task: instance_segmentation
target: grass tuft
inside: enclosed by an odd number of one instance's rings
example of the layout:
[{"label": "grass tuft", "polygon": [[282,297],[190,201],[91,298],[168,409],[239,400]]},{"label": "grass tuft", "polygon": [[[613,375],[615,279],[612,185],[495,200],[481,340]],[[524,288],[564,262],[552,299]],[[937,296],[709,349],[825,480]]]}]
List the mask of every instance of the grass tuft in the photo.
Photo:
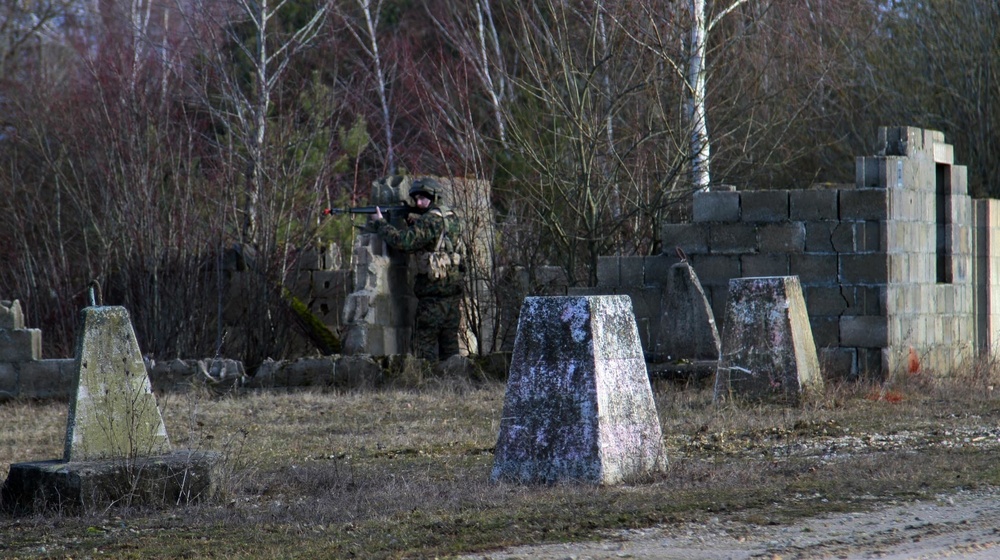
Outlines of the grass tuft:
[{"label": "grass tuft", "polygon": [[[933,377],[907,371],[884,382],[828,382],[825,393],[800,407],[759,404],[713,403],[711,389],[704,384],[653,383],[669,461],[668,472],[639,484],[608,487],[566,484],[538,487],[488,482],[505,392],[502,383],[449,376],[402,362],[394,374],[413,382],[406,388],[328,392],[267,392],[220,396],[203,392],[160,395],[160,405],[174,447],[222,451],[228,469],[223,493],[216,501],[163,510],[114,510],[88,512],[80,516],[16,517],[0,515],[0,556],[13,558],[102,556],[110,558],[223,557],[227,558],[316,557],[404,558],[458,555],[518,544],[571,541],[592,538],[612,530],[722,518],[744,524],[777,524],[827,511],[860,511],[882,502],[927,497],[942,492],[1000,484],[1000,402],[995,397],[998,364],[980,361],[964,375]],[[0,472],[5,478],[10,462],[60,458],[65,430],[67,403],[14,401],[0,405]],[[900,399],[873,398],[893,394]]]}]

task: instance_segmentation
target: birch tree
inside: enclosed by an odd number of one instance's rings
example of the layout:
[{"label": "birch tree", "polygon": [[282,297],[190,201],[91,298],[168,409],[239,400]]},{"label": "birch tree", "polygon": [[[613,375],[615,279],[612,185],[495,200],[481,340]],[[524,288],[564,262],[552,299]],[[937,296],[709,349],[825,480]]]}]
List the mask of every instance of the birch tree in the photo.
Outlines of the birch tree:
[{"label": "birch tree", "polygon": [[738,8],[752,0],[734,0],[709,19],[706,6],[706,0],[689,0],[692,19],[689,46],[690,51],[687,78],[689,97],[688,119],[690,124],[691,142],[690,141],[692,183],[698,190],[707,190],[711,181],[710,166],[711,144],[707,115],[707,60],[709,35],[722,19]]},{"label": "birch tree", "polygon": [[[217,87],[222,96],[214,97],[223,103],[212,103],[212,94],[206,95],[207,106],[221,122],[229,123],[239,143],[245,150],[245,185],[243,195],[241,239],[252,246],[260,244],[260,206],[275,178],[268,176],[265,155],[271,105],[290,62],[299,52],[311,45],[327,16],[329,4],[320,1],[311,17],[300,27],[287,32],[278,28],[278,14],[292,0],[233,0],[232,12],[221,14],[245,25],[232,25],[225,21],[216,21],[210,27],[224,32],[219,42],[231,46],[241,64],[235,67],[227,57],[231,51],[215,48],[207,52],[214,58],[212,75],[220,79],[221,83],[204,85]],[[197,0],[191,12],[199,14],[219,14],[212,1]],[[242,84],[242,76],[235,71],[241,68],[249,68],[250,84]],[[202,27],[201,22],[191,22],[196,26]]]},{"label": "birch tree", "polygon": [[390,175],[397,172],[396,150],[393,131],[393,118],[389,88],[392,70],[387,64],[385,57],[381,50],[379,28],[379,23],[382,12],[383,0],[354,0],[353,6],[357,11],[350,9],[347,2],[338,3],[338,10],[346,28],[362,51],[371,76],[375,83],[375,94],[378,100],[379,120],[385,147],[383,175]]}]

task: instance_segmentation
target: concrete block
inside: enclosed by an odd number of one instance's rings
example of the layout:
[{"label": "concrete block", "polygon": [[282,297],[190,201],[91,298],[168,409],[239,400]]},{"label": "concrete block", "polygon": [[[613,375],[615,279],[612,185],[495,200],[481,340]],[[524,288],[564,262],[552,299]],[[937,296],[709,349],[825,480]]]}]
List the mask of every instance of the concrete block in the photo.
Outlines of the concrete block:
[{"label": "concrete block", "polygon": [[855,180],[857,188],[874,188],[885,187],[879,183],[880,176],[879,168],[884,164],[884,158],[874,157],[856,157],[856,163]]},{"label": "concrete block", "polygon": [[821,371],[824,373],[824,377],[828,379],[837,379],[854,380],[858,378],[857,363],[857,351],[852,348],[830,347],[821,347],[818,351]]},{"label": "concrete block", "polygon": [[667,288],[663,293],[662,313],[659,323],[659,337],[654,352],[666,360],[715,360],[719,358],[721,344],[713,312],[697,275],[689,263],[680,263],[671,268]]},{"label": "concrete block", "polygon": [[838,196],[840,191],[835,189],[803,189],[790,191],[790,220],[797,221],[836,220],[838,216]]},{"label": "concrete block", "polygon": [[748,277],[771,276],[787,276],[789,273],[789,255],[781,253],[769,253],[767,254],[745,255],[741,257],[741,262],[742,276]]},{"label": "concrete block", "polygon": [[23,398],[52,399],[63,399],[73,397],[76,363],[75,359],[51,359],[20,363],[20,387],[19,396]]},{"label": "concrete block", "polygon": [[885,241],[886,237],[887,225],[885,221],[877,221],[870,220],[856,224],[856,231],[860,229],[863,233],[856,235],[856,250],[860,252],[884,252],[888,246]]},{"label": "concrete block", "polygon": [[522,305],[490,480],[527,483],[582,482],[613,485],[667,469],[660,427],[632,309],[627,296],[598,296],[590,297],[528,297]]},{"label": "concrete block", "polygon": [[41,359],[42,334],[40,329],[0,329],[0,361],[11,362],[22,362]]},{"label": "concrete block", "polygon": [[761,226],[758,230],[759,249],[761,253],[802,253],[805,248],[805,224],[801,222],[789,222],[791,223],[769,224]]},{"label": "concrete block", "polygon": [[834,230],[843,224],[833,220],[825,220],[823,221],[809,221],[804,223],[805,231],[805,244],[804,251],[811,253],[831,253],[835,251],[834,238]]},{"label": "concrete block", "polygon": [[933,142],[933,159],[936,164],[946,164],[950,165],[954,163],[954,150],[953,145],[939,142]]},{"label": "concrete block", "polygon": [[752,223],[757,222],[778,222],[787,221],[789,216],[789,192],[785,190],[768,190],[766,191],[745,191],[740,193],[741,214],[740,219],[744,222]]},{"label": "concrete block", "polygon": [[342,298],[346,296],[351,287],[350,277],[352,276],[351,272],[343,270],[327,271],[314,271],[312,277],[313,291],[312,293],[313,297],[326,298]]},{"label": "concrete block", "polygon": [[0,403],[18,397],[19,387],[19,368],[17,363],[0,362]]},{"label": "concrete block", "polygon": [[905,162],[905,158],[892,156],[875,156],[858,158],[855,168],[855,179],[859,189],[903,189],[903,169]]},{"label": "concrete block", "polygon": [[298,269],[302,271],[313,271],[322,269],[321,256],[317,249],[310,247],[299,252],[296,264]]},{"label": "concrete block", "polygon": [[951,169],[952,174],[951,177],[951,193],[957,195],[968,195],[967,166],[961,165],[953,165]]},{"label": "concrete block", "polygon": [[693,194],[692,209],[693,221],[697,223],[704,222],[737,222],[740,218],[740,193],[733,191],[710,191],[706,192],[698,191]]},{"label": "concrete block", "polygon": [[285,284],[294,296],[305,302],[313,295],[312,273],[308,271],[300,271],[293,271],[286,280]]},{"label": "concrete block", "polygon": [[640,287],[631,288],[624,294],[630,298],[633,312],[636,317],[654,317],[659,318],[661,311],[661,303],[663,296],[664,288],[658,286],[650,287]]},{"label": "concrete block", "polygon": [[818,287],[814,286],[803,286],[803,292],[808,312],[810,316],[838,316],[848,309],[850,302],[843,294],[840,285]]},{"label": "concrete block", "polygon": [[882,189],[866,189],[842,190],[839,198],[840,206],[839,215],[841,220],[847,221],[886,220],[888,216],[887,192]]},{"label": "concrete block", "polygon": [[924,149],[924,130],[916,127],[902,127],[894,126],[892,127],[880,127],[878,135],[878,145],[881,146],[879,153],[886,156],[905,156],[917,153]]},{"label": "concrete block", "polygon": [[708,241],[710,227],[706,224],[694,223],[674,224],[664,223],[661,227],[661,236],[664,254],[673,255],[675,248],[680,248],[689,255],[708,253],[709,249]]},{"label": "concrete block", "polygon": [[[846,315],[854,315],[885,316],[887,308],[887,291],[885,286],[842,285],[840,290],[847,302],[848,307],[842,312]],[[905,307],[898,307],[902,309],[919,309],[923,304],[924,300],[918,297],[914,303]]]},{"label": "concrete block", "polygon": [[338,326],[341,324],[341,316],[343,312],[345,299],[316,298],[310,301],[308,307],[309,311],[317,317],[324,325],[331,326],[331,325]]},{"label": "concrete block", "polygon": [[7,300],[0,301],[0,329],[22,329],[25,327],[23,313],[19,300],[15,300],[11,301]]},{"label": "concrete block", "polygon": [[837,253],[852,253],[858,251],[858,238],[859,224],[864,222],[852,221],[845,221],[837,224],[831,232],[830,242]]},{"label": "concrete block", "polygon": [[68,462],[108,460],[161,455],[171,451],[166,429],[155,400],[142,356],[127,311],[122,307],[88,307],[83,310],[77,354],[76,386],[72,388],[64,460]]},{"label": "concrete block", "polygon": [[840,256],[840,262],[839,279],[842,284],[885,284],[888,280],[888,265],[886,255],[878,253],[864,254],[846,254]]},{"label": "concrete block", "polygon": [[679,258],[671,252],[667,252],[662,254],[645,257],[644,270],[644,285],[649,286],[665,286],[669,280],[671,268],[680,262]]},{"label": "concrete block", "polygon": [[742,276],[741,271],[741,259],[737,256],[721,256],[712,255],[708,256],[697,256],[690,259],[691,263],[703,285],[707,286],[716,285],[724,285],[728,290],[728,283],[730,279]]},{"label": "concrete block", "polygon": [[787,274],[798,276],[801,284],[805,287],[816,286],[835,286],[839,283],[838,276],[838,266],[839,260],[836,254],[790,254],[789,259],[789,270]]},{"label": "concrete block", "polygon": [[177,451],[156,456],[113,460],[76,462],[46,461],[13,464],[2,489],[0,501],[4,510],[17,515],[32,514],[70,514],[104,511],[112,507],[168,507],[211,499],[216,495],[224,477],[221,455],[214,452]]},{"label": "concrete block", "polygon": [[320,265],[322,270],[330,271],[342,269],[343,259],[340,247],[336,243],[332,243],[318,249],[321,257]]},{"label": "concrete block", "polygon": [[875,379],[881,379],[888,370],[888,360],[887,351],[882,348],[866,348],[860,347],[856,349],[857,355],[857,364],[858,376],[862,378]]},{"label": "concrete block", "polygon": [[805,395],[821,392],[823,385],[816,349],[800,284],[795,276],[733,279],[730,283],[722,341],[722,347],[715,387],[715,399],[738,398],[773,400],[796,403]]},{"label": "concrete block", "polygon": [[936,143],[945,143],[945,136],[943,131],[934,130],[932,129],[917,129],[922,131],[924,138],[923,142],[925,147],[930,146]]},{"label": "concrete block", "polygon": [[880,348],[887,346],[888,342],[887,320],[884,316],[858,315],[856,316],[844,316],[840,318],[840,343],[845,347]]},{"label": "concrete block", "polygon": [[642,286],[644,283],[644,271],[645,257],[639,256],[624,256],[619,259],[620,267],[620,285],[625,287]]},{"label": "concrete block", "polygon": [[617,255],[611,256],[599,256],[597,262],[597,282],[599,286],[607,288],[616,288],[621,286],[621,257]]},{"label": "concrete block", "polygon": [[814,342],[817,348],[830,347],[839,346],[839,318],[835,316],[812,316],[809,320]]},{"label": "concrete block", "polygon": [[712,227],[709,236],[709,247],[712,254],[721,255],[739,255],[758,252],[759,248],[756,226],[747,224],[720,224]]}]

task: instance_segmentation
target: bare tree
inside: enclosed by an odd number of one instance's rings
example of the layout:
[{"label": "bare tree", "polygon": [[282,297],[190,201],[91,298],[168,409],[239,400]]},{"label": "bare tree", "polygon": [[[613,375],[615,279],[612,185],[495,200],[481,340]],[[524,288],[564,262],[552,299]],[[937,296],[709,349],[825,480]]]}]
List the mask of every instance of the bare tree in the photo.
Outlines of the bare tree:
[{"label": "bare tree", "polygon": [[711,182],[710,167],[710,152],[711,145],[707,115],[707,55],[709,35],[722,19],[735,10],[752,0],[734,0],[709,18],[705,0],[689,0],[692,17],[689,47],[690,51],[687,79],[689,91],[689,102],[688,116],[691,132],[692,182],[699,189],[706,190]]},{"label": "bare tree", "polygon": [[[223,14],[247,25],[233,25],[226,21],[217,21],[208,28],[223,31],[226,35],[219,40],[230,46],[251,74],[251,84],[243,84],[239,75],[235,71],[240,68],[224,58],[230,51],[215,49],[208,52],[213,56],[213,76],[222,79],[217,85],[222,93],[222,104],[206,103],[220,121],[229,123],[239,142],[246,150],[246,186],[244,196],[242,238],[250,245],[260,244],[258,226],[260,207],[274,178],[268,177],[265,159],[270,110],[284,73],[290,62],[301,50],[308,48],[319,32],[327,15],[328,4],[320,2],[311,17],[299,28],[287,32],[278,28],[278,14],[291,0],[233,0],[233,11]],[[185,17],[192,18],[197,14],[214,14],[212,3],[197,0],[193,12]],[[206,28],[201,22],[191,22],[192,27]]]},{"label": "bare tree", "polygon": [[[491,5],[491,0],[475,0],[471,7],[465,2],[447,2],[447,10],[442,14],[437,13],[428,6],[428,14],[440,34],[462,54],[462,60],[478,80],[480,89],[487,97],[494,122],[496,138],[501,147],[507,147],[507,138],[505,116],[505,106],[511,95],[506,77],[507,71],[499,34]],[[451,80],[452,85],[458,85],[458,80]]]},{"label": "bare tree", "polygon": [[539,223],[551,248],[550,257],[562,263],[571,279],[583,272],[586,284],[596,283],[596,258],[612,251],[657,251],[645,242],[655,238],[653,223],[671,198],[682,158],[671,135],[670,106],[661,104],[671,85],[671,76],[660,73],[655,58],[628,39],[642,23],[631,15],[631,3],[534,1],[507,15],[517,26],[517,53],[524,70],[511,77],[518,91],[519,103],[508,108],[509,138],[518,156],[517,164],[531,170],[531,175],[518,183],[518,216]]},{"label": "bare tree", "polygon": [[397,166],[395,142],[393,136],[393,114],[389,91],[389,83],[392,70],[387,64],[380,47],[379,23],[382,7],[382,0],[355,0],[356,11],[349,9],[345,4],[339,4],[339,14],[347,29],[361,49],[367,61],[367,66],[375,82],[375,93],[378,99],[380,112],[379,119],[385,143],[385,174],[396,174]]},{"label": "bare tree", "polygon": [[870,41],[863,67],[870,72],[864,76],[870,88],[867,92],[887,121],[924,126],[941,130],[955,146],[957,159],[969,164],[969,190],[981,196],[999,196],[1000,188],[994,178],[1000,174],[1000,114],[995,101],[1000,95],[1000,72],[997,65],[1000,51],[1000,6],[995,1],[977,0],[957,3],[938,0],[924,1],[899,0],[888,4],[879,14],[879,28]]}]

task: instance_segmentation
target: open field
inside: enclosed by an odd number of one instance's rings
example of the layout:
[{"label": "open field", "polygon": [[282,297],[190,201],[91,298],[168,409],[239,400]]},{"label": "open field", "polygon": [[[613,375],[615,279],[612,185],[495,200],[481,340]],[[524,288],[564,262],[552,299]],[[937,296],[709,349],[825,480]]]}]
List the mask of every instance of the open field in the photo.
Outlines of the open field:
[{"label": "open field", "polygon": [[[654,389],[670,461],[667,475],[614,488],[562,484],[544,488],[490,483],[488,479],[503,401],[503,384],[433,378],[414,388],[336,393],[268,392],[218,397],[202,392],[160,395],[160,405],[175,447],[222,450],[231,472],[219,501],[160,511],[115,509],[78,516],[0,517],[0,556],[17,558],[428,558],[480,553],[516,545],[569,542],[653,530],[704,528],[708,535],[719,522],[736,531],[775,530],[820,515],[836,515],[1000,486],[1000,398],[994,395],[991,375],[982,374],[940,383],[913,376],[891,385],[848,384],[829,387],[822,399],[799,408],[764,405],[714,405],[706,388],[657,382]],[[12,462],[59,458],[62,452],[67,403],[11,402],[0,405],[0,478]]]}]

